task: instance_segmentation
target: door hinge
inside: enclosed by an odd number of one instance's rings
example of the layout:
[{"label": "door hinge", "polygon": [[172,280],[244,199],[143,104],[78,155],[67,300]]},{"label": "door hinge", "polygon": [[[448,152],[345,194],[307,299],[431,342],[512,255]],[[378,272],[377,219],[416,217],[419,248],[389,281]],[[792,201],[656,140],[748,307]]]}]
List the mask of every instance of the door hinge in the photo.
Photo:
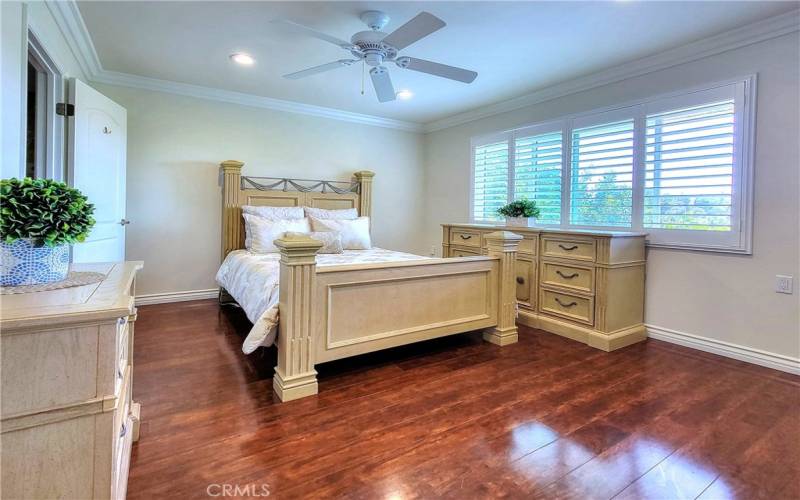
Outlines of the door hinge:
[{"label": "door hinge", "polygon": [[74,116],[75,112],[75,107],[73,104],[63,103],[56,103],[56,114],[62,116]]}]

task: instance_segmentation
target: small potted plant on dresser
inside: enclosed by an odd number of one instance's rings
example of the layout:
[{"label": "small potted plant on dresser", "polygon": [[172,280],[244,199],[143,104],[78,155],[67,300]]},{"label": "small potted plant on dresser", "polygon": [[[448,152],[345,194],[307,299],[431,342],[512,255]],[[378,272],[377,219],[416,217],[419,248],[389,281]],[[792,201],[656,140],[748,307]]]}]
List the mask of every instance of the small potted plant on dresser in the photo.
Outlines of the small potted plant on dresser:
[{"label": "small potted plant on dresser", "polygon": [[498,214],[505,217],[506,226],[521,227],[531,227],[535,225],[536,221],[540,214],[540,210],[534,200],[529,200],[525,197],[510,203],[497,210]]},{"label": "small potted plant on dresser", "polygon": [[13,178],[0,181],[0,286],[38,285],[66,279],[69,268],[69,245],[84,241],[96,221],[92,218],[94,207],[81,192],[62,183],[47,179]]}]

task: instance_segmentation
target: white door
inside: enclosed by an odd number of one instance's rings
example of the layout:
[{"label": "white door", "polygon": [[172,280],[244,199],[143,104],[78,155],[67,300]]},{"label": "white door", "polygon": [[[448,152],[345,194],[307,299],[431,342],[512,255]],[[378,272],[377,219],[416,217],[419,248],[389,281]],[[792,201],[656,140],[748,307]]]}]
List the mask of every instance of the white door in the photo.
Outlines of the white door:
[{"label": "white door", "polygon": [[94,217],[96,223],[86,241],[73,246],[73,262],[108,262],[123,261],[125,257],[125,229],[127,222],[125,218],[126,190],[126,110],[122,107],[79,80],[71,78],[69,86],[69,103],[74,104],[74,115],[69,117],[68,154],[68,177],[70,184],[86,195],[95,208]]}]

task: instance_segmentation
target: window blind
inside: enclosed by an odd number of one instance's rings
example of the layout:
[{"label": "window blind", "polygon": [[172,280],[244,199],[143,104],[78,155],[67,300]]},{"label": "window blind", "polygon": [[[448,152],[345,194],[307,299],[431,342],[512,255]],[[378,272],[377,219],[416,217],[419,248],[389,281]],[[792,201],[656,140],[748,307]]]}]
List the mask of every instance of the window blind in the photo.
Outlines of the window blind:
[{"label": "window blind", "polygon": [[473,219],[477,221],[493,221],[500,220],[497,210],[507,203],[509,190],[508,180],[509,152],[509,142],[505,140],[474,147],[473,209]]},{"label": "window blind", "polygon": [[530,200],[534,200],[540,209],[540,216],[538,222],[545,224],[560,224],[561,220],[562,140],[562,132],[558,131],[539,135],[515,138],[514,147],[514,198],[518,200],[524,197]]},{"label": "window blind", "polygon": [[612,226],[631,227],[632,219],[633,157],[634,151],[634,120],[623,121],[590,126],[573,130],[571,144],[572,148],[570,190],[570,223],[579,226]]},{"label": "window blind", "polygon": [[733,178],[734,174],[734,101],[730,99],[698,106],[664,112],[646,116],[646,148],[644,205],[643,224],[645,228],[710,231],[731,231]]}]

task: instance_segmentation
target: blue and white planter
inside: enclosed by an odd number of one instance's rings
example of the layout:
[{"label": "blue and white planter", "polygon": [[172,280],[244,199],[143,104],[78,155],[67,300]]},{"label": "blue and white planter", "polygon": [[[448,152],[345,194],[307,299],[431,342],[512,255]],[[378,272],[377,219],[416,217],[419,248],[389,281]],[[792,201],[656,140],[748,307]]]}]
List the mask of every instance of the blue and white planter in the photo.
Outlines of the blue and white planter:
[{"label": "blue and white planter", "polygon": [[36,247],[31,239],[19,239],[11,243],[0,242],[0,286],[14,286],[43,284],[62,280],[66,278],[69,267],[69,245],[61,245],[53,247],[44,246]]}]

